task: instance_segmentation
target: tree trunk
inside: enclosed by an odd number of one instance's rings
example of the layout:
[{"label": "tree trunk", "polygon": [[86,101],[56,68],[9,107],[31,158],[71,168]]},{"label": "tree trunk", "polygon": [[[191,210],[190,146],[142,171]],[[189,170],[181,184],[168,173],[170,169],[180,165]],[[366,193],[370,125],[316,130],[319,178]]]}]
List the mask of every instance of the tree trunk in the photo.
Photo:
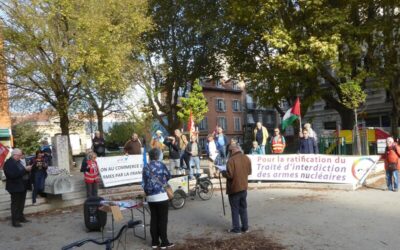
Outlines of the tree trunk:
[{"label": "tree trunk", "polygon": [[72,155],[73,154],[72,150],[71,141],[69,135],[69,127],[70,119],[69,121],[68,111],[69,107],[68,105],[68,101],[62,101],[67,98],[65,98],[61,97],[57,99],[59,100],[57,107],[57,111],[59,115],[60,121],[61,135],[63,135],[67,136],[68,140],[68,146],[70,154],[69,160],[70,168],[71,168],[73,164],[73,160]]},{"label": "tree trunk", "polygon": [[399,117],[399,113],[400,109],[399,104],[394,98],[396,97],[394,96],[393,95],[392,107],[392,111],[391,118],[392,116],[391,123],[391,131],[392,135],[394,138],[398,138],[399,134],[398,131]]},{"label": "tree trunk", "polygon": [[104,135],[104,130],[103,125],[104,115],[103,110],[98,109],[97,111],[96,109],[97,123],[98,127],[98,131],[99,131],[101,136],[103,137]]}]

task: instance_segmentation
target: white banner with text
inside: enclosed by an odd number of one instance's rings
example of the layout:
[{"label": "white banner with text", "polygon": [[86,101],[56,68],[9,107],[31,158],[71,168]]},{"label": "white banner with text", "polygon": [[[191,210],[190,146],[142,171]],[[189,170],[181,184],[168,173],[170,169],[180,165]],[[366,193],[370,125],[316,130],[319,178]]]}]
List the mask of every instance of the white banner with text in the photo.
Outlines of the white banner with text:
[{"label": "white banner with text", "polygon": [[301,154],[293,154],[289,155],[248,155],[252,163],[252,174],[248,180],[293,181],[313,182],[326,183],[333,183],[350,184],[355,185],[381,157],[376,155],[368,156],[350,156]]},{"label": "white banner with text", "polygon": [[125,155],[123,156],[101,157],[97,158],[97,161],[101,178],[105,187],[109,187],[126,184],[136,183],[140,183],[142,180],[143,156],[141,155]]}]

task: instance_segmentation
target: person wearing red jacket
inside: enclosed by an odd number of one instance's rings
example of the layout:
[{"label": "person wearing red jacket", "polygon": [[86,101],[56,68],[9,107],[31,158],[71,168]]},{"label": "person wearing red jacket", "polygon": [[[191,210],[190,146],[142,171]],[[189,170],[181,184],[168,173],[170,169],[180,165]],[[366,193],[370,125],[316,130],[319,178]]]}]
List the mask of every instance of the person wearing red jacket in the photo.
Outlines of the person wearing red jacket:
[{"label": "person wearing red jacket", "polygon": [[382,157],[384,160],[385,165],[386,177],[387,186],[388,190],[396,192],[398,191],[398,171],[400,168],[400,147],[395,143],[393,138],[389,137],[386,141],[387,146],[384,154]]},{"label": "person wearing red jacket", "polygon": [[88,154],[87,167],[85,172],[84,173],[84,178],[86,185],[87,193],[87,197],[97,197],[98,189],[98,184],[100,179],[99,174],[98,166],[96,160],[97,156],[96,153],[92,152]]}]

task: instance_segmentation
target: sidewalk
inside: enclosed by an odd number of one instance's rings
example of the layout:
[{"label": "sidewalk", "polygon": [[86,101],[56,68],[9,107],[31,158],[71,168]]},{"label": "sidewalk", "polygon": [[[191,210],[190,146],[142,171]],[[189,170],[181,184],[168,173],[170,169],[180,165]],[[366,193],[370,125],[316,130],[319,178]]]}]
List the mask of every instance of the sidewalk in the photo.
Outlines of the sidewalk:
[{"label": "sidewalk", "polygon": [[[264,190],[249,190],[248,200],[249,218],[252,232],[257,232],[275,244],[282,245],[288,249],[399,249],[400,241],[397,228],[400,222],[399,216],[400,194],[392,192],[370,189],[355,191],[323,190],[284,189],[275,188]],[[8,220],[0,223],[2,249],[35,249],[52,250],[77,240],[88,237],[95,238],[102,237],[98,232],[86,233],[84,225],[82,207],[80,206],[73,209],[59,210],[49,214],[28,216],[33,221],[20,228],[12,228]],[[230,227],[230,209],[227,205],[227,215],[223,217],[220,193],[216,191],[214,197],[210,201],[188,200],[184,208],[177,210],[171,209],[169,215],[169,239],[183,250],[187,243],[202,241],[210,244],[230,237],[224,231]],[[126,236],[127,249],[150,249],[150,237],[146,242],[133,236],[130,231]],[[97,246],[85,245],[84,249],[102,249]],[[110,229],[111,223],[107,222],[106,231]],[[226,196],[224,204],[228,204]],[[128,220],[127,213],[124,219]]]}]

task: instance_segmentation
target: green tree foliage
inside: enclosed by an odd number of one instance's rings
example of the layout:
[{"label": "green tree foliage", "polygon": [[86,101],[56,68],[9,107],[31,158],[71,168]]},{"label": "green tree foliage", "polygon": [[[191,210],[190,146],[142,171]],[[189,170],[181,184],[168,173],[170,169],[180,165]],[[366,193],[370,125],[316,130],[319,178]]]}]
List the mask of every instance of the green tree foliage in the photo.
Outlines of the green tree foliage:
[{"label": "green tree foliage", "polygon": [[41,133],[37,132],[35,128],[31,125],[27,123],[23,124],[20,124],[13,126],[12,130],[13,134],[14,142],[15,147],[18,148],[22,149],[25,155],[34,155],[36,151],[40,149],[40,139],[41,139],[43,135]]},{"label": "green tree foliage", "polygon": [[251,80],[250,88],[263,105],[271,105],[277,107],[281,99],[287,99],[290,105],[297,96],[302,96],[302,107],[303,115],[310,104],[319,98],[323,99],[340,114],[343,128],[352,128],[354,121],[352,117],[352,110],[341,103],[340,84],[360,78],[363,86],[368,75],[362,66],[364,37],[364,32],[369,32],[368,28],[360,29],[360,25],[367,25],[367,10],[361,7],[361,2],[353,1],[308,1],[304,0],[292,1],[255,1],[250,3],[238,0],[225,2],[226,17],[229,34],[234,34],[227,41],[227,53],[232,70]]},{"label": "green tree foliage", "polygon": [[135,131],[135,124],[132,122],[124,122],[120,123],[115,123],[105,135],[106,147],[110,149],[117,149],[120,147],[124,146],[126,142],[130,139],[132,135]]},{"label": "green tree foliage", "polygon": [[180,119],[185,122],[189,121],[190,113],[191,112],[195,123],[199,123],[200,122],[204,119],[204,115],[208,112],[208,108],[207,101],[202,91],[202,87],[199,84],[199,80],[196,80],[192,86],[191,92],[189,94],[187,98],[185,97],[180,98],[180,100],[181,104],[179,105],[180,109],[177,114]]},{"label": "green tree foliage", "polygon": [[[87,90],[94,95],[96,101],[106,97],[115,98],[108,91],[114,92],[126,90],[127,82],[122,79],[129,59],[142,50],[143,46],[139,39],[141,32],[150,28],[150,20],[144,16],[147,8],[145,0],[132,1],[124,0],[57,0],[53,1],[41,0],[7,0],[0,3],[5,43],[5,51],[3,61],[8,65],[9,71],[11,92],[16,91],[19,96],[29,96],[29,98],[49,105],[57,111],[60,117],[60,126],[63,135],[69,135],[69,115],[72,111],[71,106],[78,100],[82,100],[82,90]],[[109,104],[99,101],[101,108],[106,108]],[[100,95],[94,94],[90,90],[96,90]],[[92,97],[84,95],[88,100]]]},{"label": "green tree foliage", "polygon": [[155,0],[149,0],[149,15],[153,18],[154,30],[145,34],[148,53],[145,59],[147,66],[143,71],[144,77],[140,80],[149,100],[149,107],[162,126],[172,133],[174,129],[181,127],[181,121],[177,115],[179,108],[179,98],[186,95],[190,91],[188,87],[197,79],[203,76],[216,75],[220,69],[218,53],[220,43],[223,38],[220,33],[222,22],[219,1],[211,0],[190,1],[180,0],[169,1]]}]

